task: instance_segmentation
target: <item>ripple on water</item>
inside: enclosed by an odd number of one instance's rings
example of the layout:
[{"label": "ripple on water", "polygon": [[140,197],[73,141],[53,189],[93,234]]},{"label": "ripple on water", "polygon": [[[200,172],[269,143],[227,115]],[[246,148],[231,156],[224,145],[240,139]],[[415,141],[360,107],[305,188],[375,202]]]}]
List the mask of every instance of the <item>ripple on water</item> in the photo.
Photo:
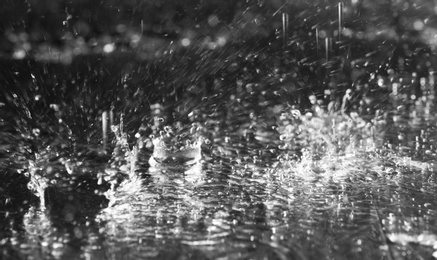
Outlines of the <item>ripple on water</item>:
[{"label": "ripple on water", "polygon": [[[212,133],[211,146],[207,150],[198,142],[184,143],[174,134],[169,134],[170,141],[157,139],[151,141],[155,149],[129,145],[127,134],[120,128],[113,130],[115,148],[111,158],[103,155],[89,158],[66,161],[67,156],[55,156],[58,151],[46,154],[42,152],[29,168],[37,187],[52,195],[47,204],[52,211],[43,212],[34,207],[23,217],[24,233],[16,232],[10,240],[12,245],[28,255],[42,248],[47,251],[41,258],[61,259],[65,256],[76,257],[75,249],[92,259],[146,258],[171,259],[180,257],[224,259],[301,259],[346,258],[379,259],[390,253],[398,257],[409,251],[416,255],[430,256],[434,254],[437,212],[434,203],[437,190],[435,168],[434,142],[436,138],[430,123],[416,119],[415,126],[409,126],[408,119],[399,118],[386,132],[381,132],[384,142],[370,138],[369,129],[358,119],[332,115],[326,117],[307,115],[299,120],[293,114],[295,125],[280,125],[275,133],[252,118],[240,124],[231,122],[223,132]],[[97,201],[100,196],[91,196],[89,190],[85,194],[69,189],[74,184],[62,185],[71,175],[80,185],[79,176],[97,172],[103,176],[94,179],[114,185],[105,193],[109,206],[84,207],[91,201]],[[63,193],[54,193],[52,187],[65,188]],[[352,129],[357,138],[350,138]]]}]

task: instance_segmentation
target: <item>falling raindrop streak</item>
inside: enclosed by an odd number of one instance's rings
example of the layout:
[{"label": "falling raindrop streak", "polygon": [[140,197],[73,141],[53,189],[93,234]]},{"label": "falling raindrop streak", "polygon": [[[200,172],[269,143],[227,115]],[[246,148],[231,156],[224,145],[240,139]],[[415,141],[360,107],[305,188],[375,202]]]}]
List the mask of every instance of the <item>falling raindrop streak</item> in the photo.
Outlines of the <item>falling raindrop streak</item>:
[{"label": "falling raindrop streak", "polygon": [[109,120],[110,118],[110,125],[112,126],[114,123],[114,111],[112,107],[109,113],[110,115]]},{"label": "falling raindrop streak", "polygon": [[289,19],[289,15],[286,13],[282,13],[282,26],[284,46],[288,45],[287,44],[288,33]]},{"label": "falling raindrop streak", "polygon": [[338,28],[338,33],[339,41],[341,41],[342,27],[342,14],[343,4],[344,3],[340,2],[338,4],[338,21],[339,19]]},{"label": "falling raindrop streak", "polygon": [[103,142],[103,149],[106,151],[108,139],[107,128],[108,130],[108,113],[109,112],[105,111],[103,112],[102,113],[102,124]]},{"label": "falling raindrop streak", "polygon": [[141,23],[141,30],[140,39],[141,39],[144,33],[144,21],[142,18]]},{"label": "falling raindrop streak", "polygon": [[315,31],[316,39],[316,52],[318,58],[319,52],[319,30],[317,26],[316,28],[316,33]]}]

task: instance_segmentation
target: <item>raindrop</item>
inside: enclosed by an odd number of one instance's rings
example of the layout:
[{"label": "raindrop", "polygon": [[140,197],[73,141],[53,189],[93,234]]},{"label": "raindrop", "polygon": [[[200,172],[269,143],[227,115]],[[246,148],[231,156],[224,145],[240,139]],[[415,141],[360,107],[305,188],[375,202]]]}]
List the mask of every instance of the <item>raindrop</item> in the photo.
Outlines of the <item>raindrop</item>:
[{"label": "raindrop", "polygon": [[60,110],[60,106],[57,104],[50,104],[50,108],[58,112]]},{"label": "raindrop", "polygon": [[115,44],[111,43],[109,44],[105,44],[103,48],[103,51],[106,53],[110,53],[114,51],[115,49]]},{"label": "raindrop", "polygon": [[343,24],[342,18],[343,12],[343,4],[344,3],[340,2],[338,4],[338,31],[339,41],[341,41],[342,24]]},{"label": "raindrop", "polygon": [[319,36],[320,38],[319,34],[319,30],[317,26],[315,29],[316,31],[315,35],[316,39],[316,50],[317,58],[319,54],[318,55],[319,49]]},{"label": "raindrop", "polygon": [[285,47],[287,44],[288,33],[289,19],[289,15],[286,13],[282,13],[282,23],[283,39],[283,43]]},{"label": "raindrop", "polygon": [[182,46],[187,47],[191,44],[191,40],[187,38],[183,38],[181,41]]},{"label": "raindrop", "polygon": [[38,137],[39,136],[41,132],[40,129],[36,128],[35,127],[32,131],[33,135],[37,136]]},{"label": "raindrop", "polygon": [[218,15],[212,14],[214,15],[210,15],[208,18],[208,24],[212,27],[214,27],[218,25],[220,21],[218,17],[216,16]]}]

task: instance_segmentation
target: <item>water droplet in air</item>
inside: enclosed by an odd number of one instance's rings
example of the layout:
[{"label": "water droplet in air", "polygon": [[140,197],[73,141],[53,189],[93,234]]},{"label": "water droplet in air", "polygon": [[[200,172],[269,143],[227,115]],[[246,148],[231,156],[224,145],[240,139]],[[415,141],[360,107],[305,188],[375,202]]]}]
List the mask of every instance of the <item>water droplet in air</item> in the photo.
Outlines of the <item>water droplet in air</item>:
[{"label": "water droplet in air", "polygon": [[40,129],[36,128],[32,130],[32,133],[36,136],[38,137],[40,134]]}]

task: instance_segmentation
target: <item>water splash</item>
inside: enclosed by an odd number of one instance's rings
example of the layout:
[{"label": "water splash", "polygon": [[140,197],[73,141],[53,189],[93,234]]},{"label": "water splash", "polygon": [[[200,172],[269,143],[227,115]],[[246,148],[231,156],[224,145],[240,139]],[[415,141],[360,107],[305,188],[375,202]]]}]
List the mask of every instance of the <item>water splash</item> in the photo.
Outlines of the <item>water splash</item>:
[{"label": "water splash", "polygon": [[151,159],[151,163],[156,162],[161,164],[171,162],[176,162],[184,164],[191,164],[195,163],[201,159],[201,146],[203,142],[202,137],[192,143],[190,140],[191,138],[181,142],[180,138],[173,136],[164,136],[162,137],[158,137],[153,139],[154,150]]}]

